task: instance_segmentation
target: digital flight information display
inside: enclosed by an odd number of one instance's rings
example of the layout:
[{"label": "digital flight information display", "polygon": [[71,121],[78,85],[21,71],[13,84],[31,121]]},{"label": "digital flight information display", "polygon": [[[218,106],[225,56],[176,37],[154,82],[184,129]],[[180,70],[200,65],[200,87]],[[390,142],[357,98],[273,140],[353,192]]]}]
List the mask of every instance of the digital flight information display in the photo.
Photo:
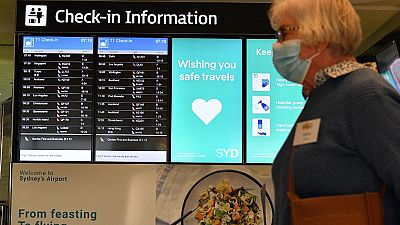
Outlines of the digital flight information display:
[{"label": "digital flight information display", "polygon": [[272,162],[293,126],[305,103],[301,93],[301,86],[286,80],[279,75],[272,64],[272,46],[275,39],[209,38],[186,38],[102,36],[35,36],[21,35],[17,51],[18,61],[16,73],[16,108],[18,133],[16,139],[18,162],[70,162],[175,163],[259,164]]},{"label": "digital flight information display", "polygon": [[96,100],[96,134],[95,161],[104,162],[167,162],[168,98],[168,38],[162,38],[103,37],[98,37],[98,43]]},{"label": "digital flight information display", "polygon": [[92,88],[93,80],[93,37],[25,36],[23,36],[22,41],[22,60],[19,72],[20,87],[20,110],[19,133],[20,161],[91,161],[92,143],[93,92]]}]

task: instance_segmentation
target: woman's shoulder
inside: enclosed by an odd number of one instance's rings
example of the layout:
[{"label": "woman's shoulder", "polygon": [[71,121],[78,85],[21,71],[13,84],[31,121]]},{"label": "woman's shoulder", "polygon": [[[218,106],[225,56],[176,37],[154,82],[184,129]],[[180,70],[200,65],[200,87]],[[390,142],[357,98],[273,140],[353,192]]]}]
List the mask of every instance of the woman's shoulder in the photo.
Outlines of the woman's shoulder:
[{"label": "woman's shoulder", "polygon": [[398,95],[397,91],[380,75],[376,72],[367,68],[356,70],[350,73],[347,76],[343,76],[343,80],[341,83],[341,89],[348,89],[354,95],[358,95],[356,94],[363,95],[394,95],[394,96]]},{"label": "woman's shoulder", "polygon": [[353,71],[346,76],[344,76],[346,83],[353,85],[357,85],[365,87],[365,86],[370,87],[368,86],[378,88],[381,84],[382,79],[379,74],[372,70],[367,68],[362,68],[364,69],[360,69]]},{"label": "woman's shoulder", "polygon": [[345,75],[337,88],[338,93],[342,95],[344,106],[352,112],[354,112],[353,116],[358,116],[359,112],[363,110],[368,110],[368,107],[392,109],[398,111],[400,104],[400,95],[382,76],[375,72],[368,69],[361,69],[352,72],[346,76]]}]

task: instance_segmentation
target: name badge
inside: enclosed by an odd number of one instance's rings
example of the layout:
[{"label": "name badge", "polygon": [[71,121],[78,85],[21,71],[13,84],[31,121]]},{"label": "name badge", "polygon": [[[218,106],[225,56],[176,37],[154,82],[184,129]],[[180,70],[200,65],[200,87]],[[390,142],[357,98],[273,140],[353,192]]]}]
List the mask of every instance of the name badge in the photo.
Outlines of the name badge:
[{"label": "name badge", "polygon": [[321,118],[317,118],[317,119],[310,120],[297,123],[296,126],[295,134],[294,135],[293,146],[295,146],[317,142]]}]

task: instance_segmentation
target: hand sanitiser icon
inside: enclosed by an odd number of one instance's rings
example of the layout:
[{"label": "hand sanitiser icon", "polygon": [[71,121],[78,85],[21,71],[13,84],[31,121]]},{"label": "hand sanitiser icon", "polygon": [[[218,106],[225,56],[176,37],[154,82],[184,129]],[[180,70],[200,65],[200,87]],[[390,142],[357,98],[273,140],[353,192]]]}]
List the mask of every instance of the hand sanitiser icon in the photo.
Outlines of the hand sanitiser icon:
[{"label": "hand sanitiser icon", "polygon": [[271,109],[270,104],[270,96],[252,96],[252,113],[257,114],[270,114]]},{"label": "hand sanitiser icon", "polygon": [[261,101],[263,100],[261,100],[257,103],[262,105],[260,106],[266,111],[270,110],[269,109],[269,106],[265,103]]}]

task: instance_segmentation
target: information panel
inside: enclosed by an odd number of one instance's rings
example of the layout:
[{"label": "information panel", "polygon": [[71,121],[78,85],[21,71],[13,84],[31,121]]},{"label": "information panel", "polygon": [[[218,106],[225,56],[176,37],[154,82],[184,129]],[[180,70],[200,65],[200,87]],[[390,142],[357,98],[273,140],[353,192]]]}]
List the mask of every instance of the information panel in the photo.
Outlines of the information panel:
[{"label": "information panel", "polygon": [[121,162],[166,162],[167,158],[168,102],[168,38],[162,38],[103,37],[98,37],[98,61],[96,115],[96,161]]},{"label": "information panel", "polygon": [[242,43],[242,39],[172,38],[172,83],[171,148],[171,161],[187,163],[242,163]]},{"label": "information panel", "polygon": [[93,38],[89,37],[30,36],[24,36],[22,40],[23,44],[23,51],[20,75],[20,109],[19,134],[20,161],[91,161],[92,139],[92,107],[93,97],[92,92],[93,50]]},{"label": "information panel", "polygon": [[304,99],[302,95],[301,86],[285,79],[276,71],[272,61],[272,44],[277,40],[269,39],[247,39],[247,120],[246,118],[247,127],[246,138],[247,148],[246,163],[272,163],[283,143],[286,139],[296,120],[304,106]]}]

